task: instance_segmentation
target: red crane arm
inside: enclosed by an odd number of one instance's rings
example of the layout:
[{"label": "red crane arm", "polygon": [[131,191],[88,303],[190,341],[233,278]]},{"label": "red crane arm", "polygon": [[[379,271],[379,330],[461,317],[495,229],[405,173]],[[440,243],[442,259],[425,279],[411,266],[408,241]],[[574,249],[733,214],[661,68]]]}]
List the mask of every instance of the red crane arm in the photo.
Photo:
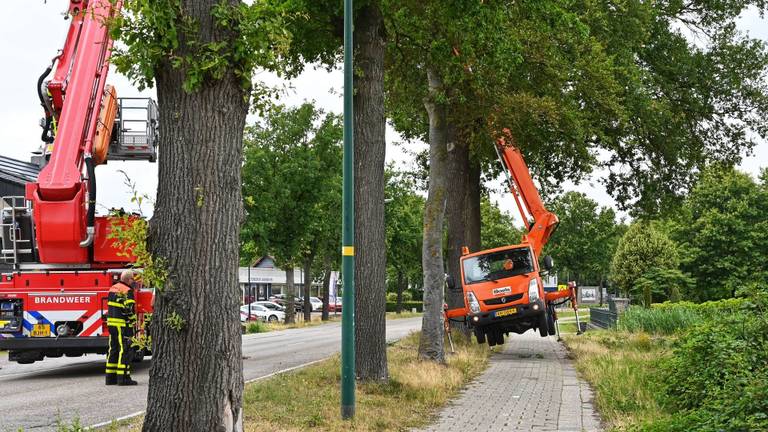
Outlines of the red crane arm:
[{"label": "red crane arm", "polygon": [[[95,182],[93,178],[93,164],[85,161],[91,156],[109,65],[109,58],[113,42],[109,35],[108,22],[121,8],[122,0],[70,0],[69,11],[71,22],[63,49],[57,60],[56,72],[47,87],[50,96],[54,119],[58,121],[55,136],[48,163],[40,173],[36,183],[27,184],[26,198],[32,201],[41,263],[88,262],[88,246],[93,238],[93,203],[87,203],[85,196],[88,191],[88,201],[95,201]],[[88,165],[88,182],[83,179],[84,165]]]},{"label": "red crane arm", "polygon": [[54,76],[48,86],[52,99],[54,110],[58,115],[58,128],[49,161],[38,177],[38,191],[41,199],[49,201],[62,201],[72,199],[80,188],[84,154],[91,152],[98,112],[108,73],[108,60],[113,42],[109,35],[107,22],[121,7],[120,1],[113,4],[108,0],[70,0],[71,24]]},{"label": "red crane arm", "polygon": [[[496,145],[497,153],[505,169],[510,189],[522,218],[526,225],[528,240],[532,246],[537,257],[554,231],[559,221],[556,215],[547,210],[542,201],[537,188],[534,183],[527,166],[519,149],[507,141],[505,137],[497,138]],[[503,133],[512,141],[510,131],[506,128]],[[534,220],[529,222],[528,214]]]}]

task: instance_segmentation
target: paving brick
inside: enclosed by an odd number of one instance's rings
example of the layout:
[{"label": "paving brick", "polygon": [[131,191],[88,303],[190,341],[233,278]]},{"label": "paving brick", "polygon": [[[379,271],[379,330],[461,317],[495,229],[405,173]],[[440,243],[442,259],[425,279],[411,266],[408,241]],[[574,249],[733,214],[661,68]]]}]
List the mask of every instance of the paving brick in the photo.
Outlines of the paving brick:
[{"label": "paving brick", "polygon": [[571,363],[567,358],[564,347],[552,337],[543,338],[531,331],[523,335],[512,335],[508,338],[503,351],[493,356],[487,370],[461,393],[459,397],[442,412],[435,423],[420,432],[437,432],[462,430],[471,431],[539,432],[556,431],[565,432],[602,431],[599,417],[592,404],[592,392],[587,383],[581,381]]}]

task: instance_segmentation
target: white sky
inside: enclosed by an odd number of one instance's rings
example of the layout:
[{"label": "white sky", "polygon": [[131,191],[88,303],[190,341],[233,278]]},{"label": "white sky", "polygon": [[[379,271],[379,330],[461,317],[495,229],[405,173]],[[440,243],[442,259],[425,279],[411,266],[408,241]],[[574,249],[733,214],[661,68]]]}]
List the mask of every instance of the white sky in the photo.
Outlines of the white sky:
[{"label": "white sky", "polygon": [[[29,160],[31,153],[39,147],[40,128],[38,122],[42,114],[35,87],[37,79],[63,44],[68,23],[62,16],[68,2],[55,0],[46,3],[42,0],[3,2],[3,12],[0,16],[0,51],[3,61],[0,70],[0,94],[3,102],[0,106],[0,154],[22,160]],[[131,208],[130,195],[118,170],[123,170],[136,182],[138,191],[154,196],[157,185],[157,165],[146,162],[110,162],[105,166],[97,166],[98,202],[105,207],[120,207]],[[343,109],[341,95],[343,76],[340,70],[329,72],[309,67],[307,71],[289,84],[293,87],[279,102],[289,105],[297,105],[306,100],[314,100],[318,106],[326,110],[340,113]],[[604,206],[615,206],[614,201],[597,181],[603,173],[597,172],[590,180],[579,185],[566,184],[566,190],[581,190]],[[754,11],[750,11],[741,18],[740,28],[753,36],[768,41],[768,22]],[[752,154],[746,157],[740,168],[756,175],[761,167],[768,166],[768,142],[761,142]],[[108,81],[115,86],[119,96],[154,96],[154,90],[139,92],[126,78],[112,71]],[[410,160],[394,142],[401,141],[398,135],[388,126],[387,133],[387,159],[401,164]],[[497,195],[492,198],[504,209],[515,215],[513,200],[508,194]],[[263,73],[259,78],[271,84],[280,84],[279,79]]]}]

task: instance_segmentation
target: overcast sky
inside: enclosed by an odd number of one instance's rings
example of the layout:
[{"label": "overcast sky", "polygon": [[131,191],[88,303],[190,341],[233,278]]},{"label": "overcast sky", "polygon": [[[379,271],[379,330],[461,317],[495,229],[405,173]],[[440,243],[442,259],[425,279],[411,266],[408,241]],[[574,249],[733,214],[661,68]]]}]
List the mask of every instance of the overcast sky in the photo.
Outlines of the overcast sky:
[{"label": "overcast sky", "polygon": [[[0,106],[0,154],[22,160],[29,160],[31,153],[39,147],[41,130],[38,124],[42,114],[35,88],[37,79],[63,44],[68,24],[62,17],[67,1],[26,0],[15,2],[3,1],[3,12],[0,16],[0,50],[3,59],[0,71],[0,94],[3,102]],[[157,165],[146,162],[110,162],[105,166],[97,166],[98,201],[102,208],[117,207],[131,208],[129,191],[123,184],[123,177],[118,171],[123,170],[136,182],[138,191],[154,196],[157,184]],[[309,67],[307,71],[289,84],[293,87],[279,102],[293,106],[307,100],[313,100],[323,109],[340,113],[343,109],[341,95],[343,76],[340,70],[329,72]],[[768,22],[753,11],[748,11],[739,22],[740,28],[753,36],[768,41]],[[591,180],[578,186],[568,184],[565,189],[577,189],[586,193],[602,205],[614,207],[614,202],[597,181],[601,173],[597,172]],[[740,168],[756,175],[761,167],[768,166],[768,143],[762,141],[752,155],[746,157]],[[115,86],[119,96],[154,96],[154,90],[140,92],[125,78],[112,70],[108,81]],[[392,129],[387,128],[387,159],[399,163],[408,163],[408,158],[399,147],[392,144],[401,140]],[[507,194],[492,197],[505,209],[515,214],[511,197]],[[280,84],[279,80],[268,74],[260,74],[259,78],[271,84]]]}]

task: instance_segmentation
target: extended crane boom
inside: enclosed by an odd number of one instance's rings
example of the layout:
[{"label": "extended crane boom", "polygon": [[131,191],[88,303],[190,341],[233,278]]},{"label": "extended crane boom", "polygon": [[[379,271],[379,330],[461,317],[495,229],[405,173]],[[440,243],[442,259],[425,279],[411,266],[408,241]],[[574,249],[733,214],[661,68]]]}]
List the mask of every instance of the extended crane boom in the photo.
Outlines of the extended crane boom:
[{"label": "extended crane boom", "polygon": [[[534,183],[529,170],[518,148],[511,143],[507,144],[507,139],[512,140],[509,130],[505,128],[504,135],[496,140],[496,151],[504,167],[510,190],[515,200],[522,219],[526,225],[528,240],[538,257],[556,228],[559,221],[556,215],[547,210]],[[533,221],[528,220],[528,214],[532,217]]]},{"label": "extended crane boom", "polygon": [[[558,217],[546,209],[520,151],[514,146],[511,132],[505,128],[502,136],[496,140],[495,147],[508,179],[509,186],[527,230],[518,245],[512,245],[470,253],[467,247],[463,247],[460,263],[460,281],[456,281],[450,276],[447,281],[449,290],[461,290],[464,295],[464,307],[445,310],[445,320],[460,320],[472,327],[479,343],[487,342],[490,346],[504,344],[504,336],[511,332],[522,333],[531,329],[537,329],[542,337],[556,334],[555,300],[570,299],[574,308],[576,304],[575,286],[569,286],[567,291],[545,292],[541,278],[539,256],[558,224]],[[544,257],[544,270],[549,271],[552,267],[551,257]]]},{"label": "extended crane boom", "polygon": [[[71,22],[64,47],[57,59],[58,64],[53,78],[46,86],[52,112],[45,112],[57,126],[53,144],[46,151],[50,150],[48,162],[39,175],[38,181],[27,185],[26,196],[33,204],[40,261],[44,263],[85,263],[90,261],[89,249],[95,235],[95,179],[92,155],[109,65],[108,61],[113,42],[109,35],[108,22],[120,9],[122,0],[81,0],[70,2],[69,11]],[[87,169],[87,178],[83,178],[83,164]],[[113,106],[116,102],[113,95],[108,100]],[[88,193],[87,211],[83,205]]]},{"label": "extended crane boom", "polygon": [[[110,36],[109,23],[121,10],[122,0],[69,0],[67,18],[71,20],[63,48],[37,82],[38,94],[44,110],[42,149],[32,160],[43,167],[36,181],[26,184],[25,196],[0,196],[0,264],[13,270],[0,276],[0,349],[8,350],[10,361],[29,363],[48,357],[76,356],[88,353],[105,353],[107,349],[106,313],[109,288],[125,268],[134,266],[135,258],[127,251],[120,250],[111,233],[113,226],[130,224],[137,219],[130,217],[96,216],[96,166],[109,160],[156,160],[157,106],[150,98],[117,98],[114,88],[106,84],[113,41]],[[137,325],[152,311],[153,293],[146,288],[135,292]],[[135,334],[141,335],[144,330],[138,327]],[[45,81],[54,69],[53,78]]]}]

